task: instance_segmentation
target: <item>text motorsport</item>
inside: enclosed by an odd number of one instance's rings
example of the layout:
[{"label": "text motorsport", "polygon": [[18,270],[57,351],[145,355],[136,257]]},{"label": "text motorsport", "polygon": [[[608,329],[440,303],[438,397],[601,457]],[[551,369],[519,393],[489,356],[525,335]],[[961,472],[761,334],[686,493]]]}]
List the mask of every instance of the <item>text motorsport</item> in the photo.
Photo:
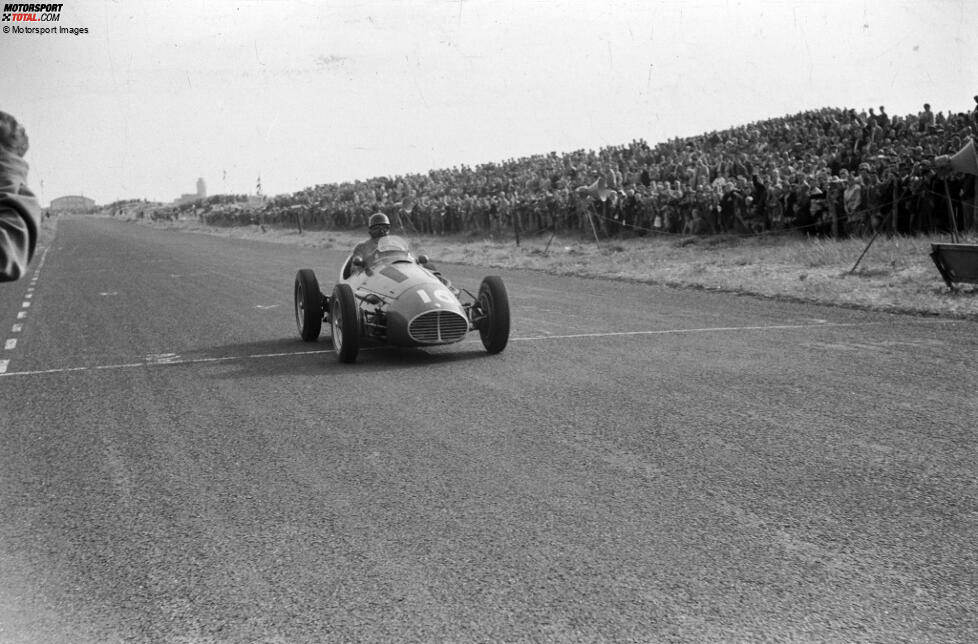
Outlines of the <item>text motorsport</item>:
[{"label": "text motorsport", "polygon": [[63,4],[21,4],[5,3],[3,10],[2,21],[7,22],[35,22],[40,21],[55,22],[59,21]]},{"label": "text motorsport", "polygon": [[[2,22],[24,23],[45,22],[59,22],[64,4],[43,4],[5,3],[3,7]],[[73,27],[57,26],[45,27],[24,25],[20,24],[11,25],[3,24],[3,33],[43,35],[50,34],[68,34],[77,35],[90,33],[87,27]]]}]

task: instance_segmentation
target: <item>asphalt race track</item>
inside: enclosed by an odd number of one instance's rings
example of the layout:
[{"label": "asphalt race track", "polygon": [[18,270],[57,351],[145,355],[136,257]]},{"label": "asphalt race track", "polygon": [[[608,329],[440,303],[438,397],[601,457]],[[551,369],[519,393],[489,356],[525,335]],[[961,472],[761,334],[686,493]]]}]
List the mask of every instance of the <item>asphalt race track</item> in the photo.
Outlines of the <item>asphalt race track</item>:
[{"label": "asphalt race track", "polygon": [[314,268],[324,289],[331,288],[344,253],[171,232],[105,219],[64,219],[51,246],[42,249],[27,280],[0,286],[0,642],[659,641],[978,642],[978,373],[978,322],[892,315],[527,272],[441,265],[456,284],[474,290],[485,273],[501,274],[510,292],[514,329],[506,351],[489,357],[474,334],[462,344],[424,351],[367,346],[353,366],[338,363],[327,332],[314,345],[298,340],[292,308],[292,283],[298,267]]}]

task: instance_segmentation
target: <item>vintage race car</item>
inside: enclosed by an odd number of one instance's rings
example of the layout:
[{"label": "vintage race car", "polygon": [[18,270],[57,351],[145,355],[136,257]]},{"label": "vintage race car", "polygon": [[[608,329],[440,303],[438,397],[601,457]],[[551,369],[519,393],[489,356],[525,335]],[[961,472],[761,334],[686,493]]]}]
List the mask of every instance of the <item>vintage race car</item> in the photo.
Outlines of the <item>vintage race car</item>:
[{"label": "vintage race car", "polygon": [[342,266],[338,280],[329,296],[321,291],[314,271],[305,267],[297,272],[294,288],[295,317],[300,337],[307,342],[317,341],[324,322],[330,326],[333,346],[341,362],[351,363],[356,360],[363,339],[399,346],[421,346],[444,345],[461,341],[469,331],[477,330],[487,353],[500,353],[508,343],[510,328],[510,309],[506,287],[499,276],[488,276],[483,279],[477,293],[457,289],[436,272],[426,256],[413,254],[408,243],[397,235],[377,238],[376,248],[366,257],[350,255]]}]

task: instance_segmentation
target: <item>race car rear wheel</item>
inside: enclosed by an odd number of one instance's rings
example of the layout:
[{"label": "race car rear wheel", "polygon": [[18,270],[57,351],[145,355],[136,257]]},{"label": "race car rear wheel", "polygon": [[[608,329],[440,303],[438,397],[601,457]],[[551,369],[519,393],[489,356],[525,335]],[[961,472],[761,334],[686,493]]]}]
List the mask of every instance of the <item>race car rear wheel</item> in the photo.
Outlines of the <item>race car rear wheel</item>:
[{"label": "race car rear wheel", "polygon": [[316,341],[320,335],[323,317],[322,302],[322,296],[315,273],[310,269],[300,269],[296,275],[294,291],[295,317],[300,337],[305,341],[310,342]]},{"label": "race car rear wheel", "polygon": [[483,344],[488,353],[493,354],[501,352],[507,346],[510,330],[510,310],[507,291],[501,278],[497,276],[488,276],[483,279],[478,292],[478,304],[483,316],[476,324]]},{"label": "race car rear wheel", "polygon": [[350,363],[355,361],[359,350],[360,336],[358,311],[352,288],[348,284],[340,283],[334,288],[330,305],[331,309],[329,317],[331,327],[333,346],[341,362]]}]

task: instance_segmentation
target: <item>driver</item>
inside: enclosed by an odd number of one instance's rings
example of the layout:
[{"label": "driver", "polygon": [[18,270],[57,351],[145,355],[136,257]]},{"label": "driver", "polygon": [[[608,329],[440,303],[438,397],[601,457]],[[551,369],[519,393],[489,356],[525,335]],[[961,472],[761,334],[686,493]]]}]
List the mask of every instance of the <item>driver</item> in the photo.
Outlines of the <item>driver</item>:
[{"label": "driver", "polygon": [[[368,220],[368,227],[370,238],[357,244],[352,253],[352,257],[360,256],[365,262],[369,256],[376,251],[380,239],[389,235],[390,223],[388,216],[380,211],[371,215]],[[437,270],[433,264],[427,263],[426,268],[451,290],[457,296],[460,292],[455,286]],[[353,272],[359,269],[350,267]]]},{"label": "driver", "polygon": [[388,235],[390,228],[390,222],[388,217],[384,213],[378,212],[370,216],[368,222],[368,227],[370,239],[364,241],[357,244],[352,253],[353,256],[359,256],[365,259],[376,250],[379,239]]}]

